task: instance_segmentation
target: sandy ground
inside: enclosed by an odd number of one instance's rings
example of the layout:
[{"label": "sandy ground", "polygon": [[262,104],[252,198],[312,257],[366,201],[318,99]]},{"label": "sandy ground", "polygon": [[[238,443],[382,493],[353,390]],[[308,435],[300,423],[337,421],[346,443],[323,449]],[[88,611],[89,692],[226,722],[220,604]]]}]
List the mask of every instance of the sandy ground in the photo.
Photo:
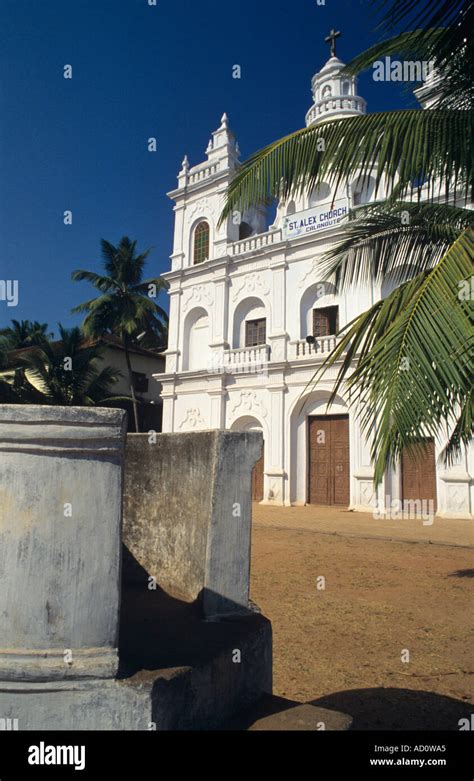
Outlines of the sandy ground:
[{"label": "sandy ground", "polygon": [[436,519],[432,527],[425,527],[418,521],[403,522],[405,526],[348,512],[310,508],[278,508],[255,505],[252,551],[252,577],[251,596],[274,625],[274,694],[348,713],[354,718],[354,728],[397,729],[459,729],[458,722],[474,711],[472,704],[472,579],[474,572],[471,523]]}]

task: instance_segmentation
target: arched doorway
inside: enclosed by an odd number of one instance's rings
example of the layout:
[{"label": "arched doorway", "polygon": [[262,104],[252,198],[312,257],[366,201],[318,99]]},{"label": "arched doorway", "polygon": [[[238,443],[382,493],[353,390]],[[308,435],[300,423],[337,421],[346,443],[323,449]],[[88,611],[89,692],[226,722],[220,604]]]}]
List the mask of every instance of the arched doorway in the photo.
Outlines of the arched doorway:
[{"label": "arched doorway", "polygon": [[305,504],[351,506],[350,420],[347,405],[341,397],[337,396],[330,407],[327,406],[331,390],[319,389],[294,402],[290,412],[290,457],[289,461],[290,481],[290,501]]},{"label": "arched doorway", "polygon": [[[264,496],[264,443],[262,443],[262,455],[255,464],[252,473],[251,493],[252,501],[259,502],[263,500]],[[260,422],[255,418],[251,416],[246,416],[239,419],[232,424],[231,430],[238,431],[257,431],[263,433],[263,428]]]},{"label": "arched doorway", "polygon": [[251,489],[252,493],[252,501],[259,502],[263,500],[264,494],[264,462],[263,447],[262,449],[262,454],[259,460],[255,464],[252,473],[252,485]]},{"label": "arched doorway", "polygon": [[431,506],[434,514],[437,508],[436,465],[435,443],[433,438],[427,438],[419,441],[418,446],[411,448],[406,448],[402,451],[401,464],[401,479],[402,501],[412,503],[415,508],[417,503],[426,503]]},{"label": "arched doorway", "polygon": [[308,479],[307,500],[308,504],[349,506],[350,501],[350,469],[349,446],[349,415],[315,415],[308,417]]}]

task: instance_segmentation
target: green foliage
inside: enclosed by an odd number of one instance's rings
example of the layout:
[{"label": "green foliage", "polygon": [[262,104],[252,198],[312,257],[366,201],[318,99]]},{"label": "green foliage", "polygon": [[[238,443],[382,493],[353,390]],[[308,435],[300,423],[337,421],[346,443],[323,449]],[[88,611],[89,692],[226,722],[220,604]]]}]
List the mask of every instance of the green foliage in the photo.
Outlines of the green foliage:
[{"label": "green foliage", "polygon": [[95,338],[99,338],[108,332],[114,334],[129,344],[133,344],[141,333],[145,332],[149,338],[153,335],[155,339],[155,346],[166,346],[167,328],[167,314],[148,292],[157,293],[166,288],[166,284],[162,278],[143,279],[144,266],[150,250],[136,255],[136,241],[132,241],[127,237],[123,237],[117,247],[105,240],[101,241],[105,275],[85,270],[76,270],[72,275],[73,280],[90,282],[102,295],[74,307],[73,312],[87,313],[82,327],[86,335]]},{"label": "green foliage", "polygon": [[472,73],[472,48],[465,46],[469,39],[474,25],[474,5],[472,0],[372,0],[372,4],[381,10],[386,9],[378,28],[389,31],[401,24],[405,25],[405,31],[416,31],[418,39],[416,47],[417,52],[426,53],[426,47],[431,46],[431,55],[441,67],[448,63],[455,54],[465,49],[465,65],[463,69],[465,74]]},{"label": "green foliage", "polygon": [[[320,125],[299,130],[259,151],[247,161],[229,186],[221,221],[225,219],[235,210],[243,212],[253,204],[267,201],[269,197],[281,197],[285,199],[310,191],[324,180],[335,189],[348,179],[373,177],[378,191],[382,181],[393,191],[391,197],[394,201],[412,194],[418,189],[412,183],[425,174],[427,188],[432,190],[439,181],[443,182],[446,200],[450,191],[466,189],[467,183],[472,184],[474,165],[471,146],[472,117],[469,112],[461,110],[442,111],[413,109],[370,114],[327,121]],[[321,151],[321,138],[324,142],[324,151]]]},{"label": "green foliage", "polygon": [[153,299],[168,286],[162,278],[143,279],[144,266],[150,250],[136,255],[136,242],[124,236],[116,247],[104,239],[101,244],[105,275],[85,270],[76,270],[72,275],[73,280],[89,282],[99,291],[100,295],[74,308],[73,312],[86,312],[83,328],[85,334],[93,338],[100,338],[106,334],[113,334],[119,337],[125,349],[130,391],[134,409],[135,431],[139,431],[138,403],[135,394],[130,353],[130,347],[136,344],[143,346],[166,347],[168,314]]},{"label": "green foliage", "polygon": [[399,284],[423,271],[433,268],[441,259],[447,250],[466,228],[474,224],[474,211],[450,205],[452,204],[402,202],[394,204],[383,202],[358,207],[350,213],[350,220],[341,228],[345,237],[321,258],[321,273],[332,281],[341,291],[355,284],[380,284],[385,281],[394,284]]},{"label": "green foliage", "polygon": [[404,446],[415,446],[421,436],[434,436],[440,427],[447,431],[449,440],[444,455],[447,462],[459,453],[460,445],[469,443],[472,426],[472,389],[474,346],[474,303],[471,297],[462,295],[462,281],[471,280],[474,230],[466,228],[434,267],[419,273],[351,322],[341,331],[341,340],[312,380],[316,384],[330,366],[337,366],[339,370],[332,394],[331,402],[342,387],[357,409],[363,431],[373,435],[372,454],[377,482],[381,482],[386,466],[396,462]]},{"label": "green foliage", "polygon": [[120,372],[109,367],[100,368],[101,349],[96,346],[83,347],[83,335],[79,328],[66,329],[59,325],[60,341],[54,342],[45,341],[17,356],[14,376],[11,382],[4,380],[0,381],[0,400],[4,403],[28,403],[52,405],[79,406],[89,406],[116,399],[112,394],[113,386],[120,376]]},{"label": "green foliage", "polygon": [[[424,85],[424,98],[434,102],[432,108],[441,109],[466,109],[473,105],[474,87],[472,64],[468,59],[471,53],[464,43],[452,50],[447,59],[440,56],[446,30],[434,29],[429,31],[416,30],[403,33],[376,44],[355,58],[344,68],[343,73],[350,76],[369,68],[373,68],[374,63],[388,56],[407,61],[420,61],[428,63],[433,72],[432,79]],[[406,91],[413,89],[414,84],[407,82],[405,87]]]},{"label": "green foliage", "polygon": [[44,323],[40,323],[36,321],[22,320],[23,321],[12,320],[12,326],[0,330],[0,344],[6,350],[20,349],[21,348],[44,343],[53,334],[48,334],[48,325]]}]

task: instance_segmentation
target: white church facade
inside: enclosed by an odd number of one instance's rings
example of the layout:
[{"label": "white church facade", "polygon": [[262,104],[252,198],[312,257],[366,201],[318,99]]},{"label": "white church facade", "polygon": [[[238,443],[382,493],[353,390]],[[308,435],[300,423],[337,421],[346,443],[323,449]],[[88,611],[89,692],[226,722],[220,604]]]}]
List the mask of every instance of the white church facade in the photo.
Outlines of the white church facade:
[{"label": "white church facade", "polygon": [[[329,370],[314,388],[310,381],[336,343],[336,332],[390,291],[382,286],[362,287],[341,293],[318,278],[318,259],[341,238],[340,222],[352,207],[374,198],[374,181],[348,181],[335,194],[325,183],[308,196],[278,204],[275,221],[268,228],[265,211],[257,208],[218,226],[226,190],[239,164],[239,149],[225,114],[206,148],[207,160],[191,168],[185,157],[176,188],[169,195],[174,202],[175,222],[171,270],[163,275],[169,283],[170,325],[165,373],[155,376],[162,385],[164,433],[211,429],[262,430],[264,443],[263,457],[254,470],[253,499],[275,505],[312,504],[331,505],[372,512],[376,506],[388,509],[399,501],[428,501],[440,516],[472,517],[474,458],[472,450],[448,470],[436,463],[444,440],[428,441],[424,456],[415,461],[404,457],[398,467],[387,471],[383,483],[374,491],[370,446],[360,432],[357,416],[341,395],[327,408],[336,369]],[[365,114],[367,104],[357,93],[357,79],[340,76],[343,63],[334,55],[312,79],[313,104],[306,115],[306,125],[322,122],[328,117]]]}]

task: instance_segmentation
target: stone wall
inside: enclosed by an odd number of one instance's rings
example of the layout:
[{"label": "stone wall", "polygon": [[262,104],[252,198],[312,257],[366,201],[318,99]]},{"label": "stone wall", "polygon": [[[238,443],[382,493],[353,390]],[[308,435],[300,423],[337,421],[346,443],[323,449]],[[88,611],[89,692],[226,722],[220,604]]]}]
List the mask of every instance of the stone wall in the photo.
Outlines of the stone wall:
[{"label": "stone wall", "polygon": [[156,435],[129,434],[127,438],[125,464],[124,508],[124,543],[137,564],[165,590],[189,600],[201,599],[206,616],[236,612],[248,606],[250,557],[251,510],[251,470],[261,451],[262,435],[256,432],[205,431],[201,432]]},{"label": "stone wall", "polygon": [[122,485],[125,412],[117,410],[11,405],[0,405],[0,680],[21,680],[114,676],[118,665],[117,645],[120,590]]},{"label": "stone wall", "polygon": [[[218,725],[271,690],[271,625],[264,617],[248,609],[251,502],[250,497],[250,471],[261,450],[260,435],[223,432],[159,435],[153,444],[146,435],[130,435],[127,448],[125,542],[130,550],[121,569],[125,425],[124,413],[120,410],[0,405],[0,726],[14,721],[20,730],[164,729],[207,729]],[[148,589],[147,574],[155,575],[160,588]],[[187,601],[170,596],[171,591],[183,593]],[[124,583],[125,569],[136,577]],[[202,620],[219,616],[219,621]]]}]

